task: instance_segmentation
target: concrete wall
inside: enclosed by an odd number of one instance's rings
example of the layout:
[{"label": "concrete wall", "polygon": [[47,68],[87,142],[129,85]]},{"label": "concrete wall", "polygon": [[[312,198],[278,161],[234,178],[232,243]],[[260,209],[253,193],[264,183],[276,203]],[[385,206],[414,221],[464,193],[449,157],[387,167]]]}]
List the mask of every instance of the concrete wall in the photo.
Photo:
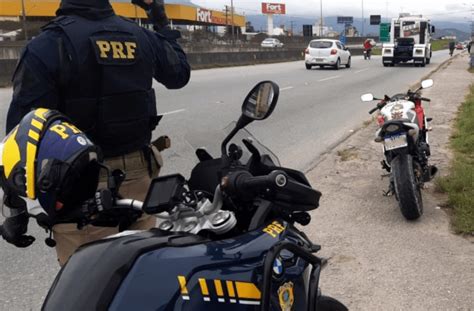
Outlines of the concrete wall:
[{"label": "concrete wall", "polygon": [[293,50],[279,50],[257,51],[224,52],[210,53],[187,53],[188,60],[193,69],[200,69],[220,67],[233,66],[250,65],[266,63],[270,63],[303,60],[303,51],[299,49],[295,49]]},{"label": "concrete wall", "polygon": [[[233,66],[238,66],[259,64],[266,63],[271,63],[304,60],[304,49],[297,48],[295,49],[263,49],[247,50],[243,49],[209,53],[210,52],[192,52],[187,54],[189,62],[194,70],[199,69]],[[0,45],[0,87],[9,85],[19,56],[21,52],[22,46],[8,46]],[[362,55],[362,50],[358,49],[351,49],[352,55]]]},{"label": "concrete wall", "polygon": [[11,84],[11,79],[14,71],[16,67],[17,61],[16,59],[0,59],[0,87],[2,87],[7,86]]}]

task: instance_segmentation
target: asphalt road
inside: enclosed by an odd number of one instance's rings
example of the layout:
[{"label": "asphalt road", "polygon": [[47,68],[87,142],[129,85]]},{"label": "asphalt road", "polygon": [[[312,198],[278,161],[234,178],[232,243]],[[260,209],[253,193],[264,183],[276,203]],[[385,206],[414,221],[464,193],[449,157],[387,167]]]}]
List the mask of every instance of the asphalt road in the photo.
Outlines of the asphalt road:
[{"label": "asphalt road", "polygon": [[[367,111],[373,106],[360,102],[360,94],[371,92],[377,96],[402,92],[447,59],[447,51],[435,52],[431,64],[424,68],[405,66],[386,68],[382,66],[380,57],[373,57],[371,61],[365,61],[360,57],[353,57],[352,68],[339,70],[321,69],[305,70],[303,62],[298,62],[194,71],[189,86],[181,90],[169,91],[157,85],[158,112],[166,114],[155,135],[168,134],[173,140],[173,149],[164,153],[165,166],[164,173],[180,172],[187,177],[195,162],[193,148],[185,138],[200,132],[217,133],[239,117],[241,104],[249,90],[260,80],[273,80],[281,86],[280,100],[272,117],[262,122],[257,122],[247,127],[259,140],[278,155],[283,165],[307,171],[317,158],[369,118]],[[38,240],[31,248],[20,250],[0,241],[0,310],[38,310],[58,269],[53,250],[46,247],[41,241],[47,236],[33,224],[30,231]],[[4,128],[5,118],[11,96],[11,89],[0,89],[0,128]],[[204,138],[218,146],[221,141],[213,141],[213,134],[206,134]]]}]

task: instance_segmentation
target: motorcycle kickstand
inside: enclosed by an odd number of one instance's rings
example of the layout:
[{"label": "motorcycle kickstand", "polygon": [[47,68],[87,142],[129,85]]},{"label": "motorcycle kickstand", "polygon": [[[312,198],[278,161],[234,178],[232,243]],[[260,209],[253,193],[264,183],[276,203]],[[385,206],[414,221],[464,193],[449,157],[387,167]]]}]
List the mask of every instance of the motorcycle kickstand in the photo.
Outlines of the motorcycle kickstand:
[{"label": "motorcycle kickstand", "polygon": [[[390,182],[389,189],[387,191],[383,191],[383,196],[386,197],[390,197],[394,195],[395,194],[394,187],[392,182]],[[389,173],[387,174],[381,175],[381,179],[383,180],[384,178],[391,177],[391,173]]]}]

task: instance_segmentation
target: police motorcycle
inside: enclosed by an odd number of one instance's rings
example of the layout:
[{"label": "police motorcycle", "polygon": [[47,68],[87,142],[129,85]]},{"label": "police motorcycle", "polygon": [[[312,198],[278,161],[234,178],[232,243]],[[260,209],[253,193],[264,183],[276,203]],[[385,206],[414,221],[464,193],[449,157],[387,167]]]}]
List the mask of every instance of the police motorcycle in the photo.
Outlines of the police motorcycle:
[{"label": "police motorcycle", "polygon": [[[296,225],[306,226],[312,221],[308,212],[318,207],[321,193],[311,187],[303,173],[277,165],[271,156],[260,152],[258,142],[249,136],[238,143],[230,143],[233,137],[253,121],[266,119],[273,111],[279,98],[279,88],[274,82],[266,81],[258,84],[247,96],[242,107],[242,115],[231,132],[221,144],[221,156],[215,159],[204,149],[195,150],[200,161],[192,171],[189,181],[180,175],[163,176],[153,180],[144,203],[116,196],[124,175],[120,171],[110,172],[109,188],[97,191],[95,197],[82,204],[78,227],[91,223],[127,228],[127,222],[143,213],[153,214],[160,218],[159,228],[144,232],[123,231],[117,235],[82,246],[69,260],[58,274],[44,302],[42,310],[224,310],[348,310],[342,303],[321,293],[319,286],[320,273],[325,261],[314,254],[320,250]],[[251,155],[248,161],[243,161],[244,147]]]},{"label": "police motorcycle", "polygon": [[430,103],[430,99],[421,96],[420,90],[432,87],[433,80],[423,80],[420,87],[414,91],[408,90],[407,94],[398,94],[391,97],[385,95],[383,99],[374,98],[372,94],[361,95],[362,102],[369,102],[375,100],[379,101],[376,107],[370,110],[369,114],[380,111],[377,120],[379,127],[376,133],[375,141],[383,144],[383,150],[385,158],[381,163],[383,168],[389,173],[390,181],[389,190],[384,194],[388,196],[395,195],[403,216],[408,220],[418,219],[423,214],[423,205],[421,189],[424,187],[424,183],[431,181],[437,172],[437,167],[428,164],[428,160],[431,154],[429,143],[429,133],[431,129],[428,125],[432,119],[426,117],[422,105],[423,100]]}]

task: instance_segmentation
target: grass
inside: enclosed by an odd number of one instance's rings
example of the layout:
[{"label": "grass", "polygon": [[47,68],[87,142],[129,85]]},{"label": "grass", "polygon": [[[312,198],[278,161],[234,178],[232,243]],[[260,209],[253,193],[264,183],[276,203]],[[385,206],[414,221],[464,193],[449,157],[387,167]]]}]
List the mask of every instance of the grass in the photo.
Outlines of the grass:
[{"label": "grass", "polygon": [[432,46],[432,51],[437,51],[445,49],[448,49],[449,42],[453,40],[434,40],[431,42]]},{"label": "grass", "polygon": [[380,48],[373,48],[372,51],[372,55],[382,55],[382,49]]},{"label": "grass", "polygon": [[355,148],[353,147],[350,148],[346,149],[337,151],[337,155],[339,156],[341,161],[344,162],[354,159],[358,158],[358,154]]},{"label": "grass", "polygon": [[467,70],[471,73],[474,73],[474,67],[472,67]]},{"label": "grass", "polygon": [[455,132],[451,140],[451,145],[454,151],[454,159],[452,165],[450,176],[438,178],[436,182],[438,189],[448,194],[448,206],[453,209],[453,226],[456,232],[461,233],[474,233],[474,85],[472,85],[468,96],[465,102],[460,109],[455,128]]}]

